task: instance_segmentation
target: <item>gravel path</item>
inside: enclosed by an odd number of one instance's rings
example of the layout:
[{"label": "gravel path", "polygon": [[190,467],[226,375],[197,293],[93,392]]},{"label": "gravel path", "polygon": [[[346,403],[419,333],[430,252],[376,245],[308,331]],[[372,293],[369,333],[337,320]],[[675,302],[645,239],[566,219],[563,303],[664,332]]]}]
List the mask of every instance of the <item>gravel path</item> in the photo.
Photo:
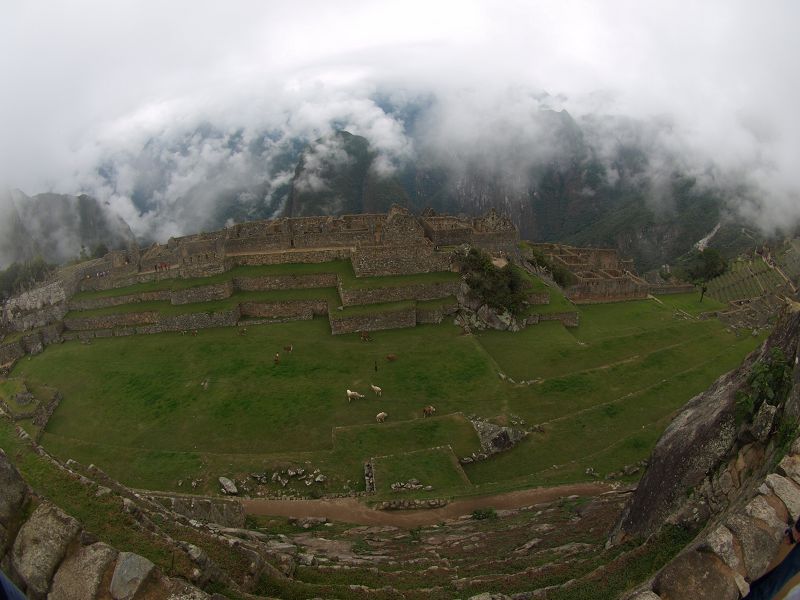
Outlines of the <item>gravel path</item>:
[{"label": "gravel path", "polygon": [[584,483],[516,491],[497,495],[459,499],[442,508],[423,510],[395,511],[384,511],[371,509],[355,498],[343,498],[312,500],[292,500],[242,499],[246,514],[289,517],[324,517],[328,520],[361,525],[389,525],[406,528],[431,525],[469,514],[479,508],[513,509],[574,495],[592,497],[613,489],[612,484],[602,483]]}]

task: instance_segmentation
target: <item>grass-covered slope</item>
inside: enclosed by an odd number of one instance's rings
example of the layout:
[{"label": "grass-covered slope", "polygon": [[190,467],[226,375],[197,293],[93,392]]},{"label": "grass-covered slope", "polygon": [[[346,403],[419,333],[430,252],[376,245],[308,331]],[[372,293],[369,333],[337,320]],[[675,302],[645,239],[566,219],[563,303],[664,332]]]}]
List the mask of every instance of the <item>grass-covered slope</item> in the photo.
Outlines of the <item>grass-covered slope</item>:
[{"label": "grass-covered slope", "polygon": [[[581,327],[567,330],[555,322],[542,323],[518,333],[489,331],[467,337],[450,323],[374,333],[372,342],[362,342],[356,334],[331,336],[326,319],[252,327],[244,337],[231,328],[202,330],[197,337],[168,334],[97,339],[88,345],[74,342],[49,347],[42,355],[20,362],[12,374],[34,385],[48,383],[65,395],[43,434],[42,443],[59,456],[100,465],[116,478],[138,487],[179,490],[178,482],[201,478],[199,491],[215,491],[218,475],[237,476],[294,465],[318,468],[329,477],[323,486],[295,486],[301,494],[363,489],[362,462],[375,456],[396,456],[449,444],[458,458],[478,450],[478,438],[465,417],[473,414],[502,424],[521,419],[529,426],[541,424],[545,432],[533,433],[514,449],[483,462],[463,466],[470,483],[456,493],[475,493],[582,479],[588,466],[604,474],[644,458],[673,411],[742,359],[759,341],[751,336],[737,337],[716,321],[685,316],[714,308],[709,298],[699,305],[696,296],[672,296],[654,300],[580,307]],[[421,410],[429,403],[437,407],[437,418],[423,420]],[[367,397],[348,403],[345,389],[361,391]],[[377,424],[374,416],[382,410],[390,414],[386,424]],[[369,390],[371,382],[384,389],[380,399]],[[271,484],[261,491],[274,493],[285,491]],[[274,352],[282,352],[280,365],[273,364]],[[287,344],[295,346],[292,354],[282,351]],[[500,379],[500,371],[518,383]]]}]

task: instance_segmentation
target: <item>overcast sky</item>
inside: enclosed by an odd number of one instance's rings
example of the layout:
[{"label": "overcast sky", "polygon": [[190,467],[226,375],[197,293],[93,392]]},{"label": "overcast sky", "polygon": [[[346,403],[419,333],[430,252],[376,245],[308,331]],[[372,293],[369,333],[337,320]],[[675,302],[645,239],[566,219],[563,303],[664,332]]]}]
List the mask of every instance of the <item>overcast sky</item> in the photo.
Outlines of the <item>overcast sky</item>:
[{"label": "overcast sky", "polygon": [[[504,117],[512,128],[526,115],[528,92],[544,90],[557,98],[550,103],[577,116],[596,112],[671,122],[669,143],[699,163],[711,159],[729,172],[763,185],[769,224],[799,215],[797,167],[800,163],[800,84],[798,77],[800,1],[528,1],[301,1],[69,1],[5,0],[0,6],[0,186],[20,188],[27,193],[89,191],[105,197],[137,229],[147,226],[128,199],[128,189],[104,190],[94,176],[97,165],[110,155],[135,155],[150,137],[169,139],[206,121],[226,130],[272,128],[311,138],[328,130],[332,119],[365,136],[389,158],[411,151],[398,123],[371,100],[377,90],[407,97],[432,93],[441,100],[442,138],[465,143],[465,131],[480,131],[482,123]],[[202,150],[185,169],[194,172],[215,159]]]}]

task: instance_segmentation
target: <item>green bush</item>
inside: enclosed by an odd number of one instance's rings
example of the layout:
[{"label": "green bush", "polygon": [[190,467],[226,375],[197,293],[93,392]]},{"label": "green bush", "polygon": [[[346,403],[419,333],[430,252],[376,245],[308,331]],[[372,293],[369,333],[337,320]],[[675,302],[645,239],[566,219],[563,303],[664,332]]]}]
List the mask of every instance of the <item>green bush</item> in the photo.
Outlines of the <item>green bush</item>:
[{"label": "green bush", "polygon": [[754,416],[764,402],[773,406],[780,406],[785,400],[791,388],[792,383],[790,365],[783,352],[780,348],[772,348],[768,360],[756,362],[753,366],[749,375],[746,388],[739,390],[736,396],[736,423],[751,422]]},{"label": "green bush", "polygon": [[530,261],[537,267],[544,269],[550,273],[554,281],[562,288],[572,285],[576,282],[575,276],[567,269],[562,266],[553,263],[540,251],[536,249],[532,249],[532,256]]},{"label": "green bush", "polygon": [[496,267],[492,262],[489,255],[475,248],[471,248],[462,261],[462,270],[466,275],[466,280],[471,289],[488,305],[494,309],[507,310],[516,316],[524,310],[526,297],[525,291],[526,283],[520,274],[516,271],[511,263],[501,268]]}]

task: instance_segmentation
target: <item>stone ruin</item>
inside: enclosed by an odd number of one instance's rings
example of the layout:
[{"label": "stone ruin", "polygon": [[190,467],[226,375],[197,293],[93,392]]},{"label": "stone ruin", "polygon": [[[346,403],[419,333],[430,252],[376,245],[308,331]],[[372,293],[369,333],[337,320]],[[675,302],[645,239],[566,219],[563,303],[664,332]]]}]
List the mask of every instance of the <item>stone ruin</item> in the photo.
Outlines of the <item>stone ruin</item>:
[{"label": "stone ruin", "polygon": [[532,258],[533,252],[538,251],[554,264],[568,270],[574,278],[576,282],[564,289],[565,296],[575,304],[613,302],[647,298],[648,294],[683,293],[694,291],[694,287],[690,284],[668,285],[651,284],[637,275],[634,269],[633,260],[620,258],[615,249],[581,248],[552,243],[533,243],[523,254],[523,258]]}]

